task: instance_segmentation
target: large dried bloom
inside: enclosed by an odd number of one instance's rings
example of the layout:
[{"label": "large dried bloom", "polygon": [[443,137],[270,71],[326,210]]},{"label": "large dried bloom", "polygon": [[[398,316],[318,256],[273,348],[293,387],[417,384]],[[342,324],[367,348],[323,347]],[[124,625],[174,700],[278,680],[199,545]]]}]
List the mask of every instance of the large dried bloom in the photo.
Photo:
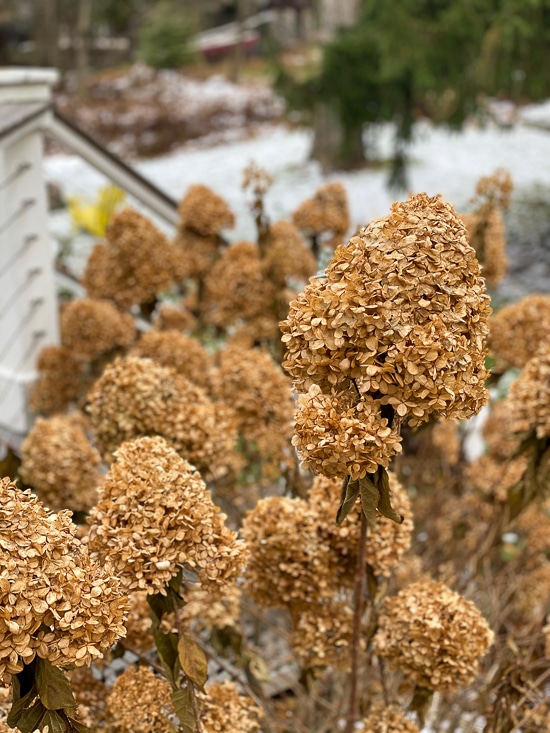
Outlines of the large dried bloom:
[{"label": "large dried bloom", "polygon": [[481,177],[477,183],[475,192],[477,199],[484,199],[485,201],[505,209],[509,208],[511,195],[514,187],[510,172],[503,168],[497,168],[492,175]]},{"label": "large dried bloom", "polygon": [[297,391],[306,392],[312,384],[318,384],[324,393],[345,391],[358,392],[362,403],[368,396],[375,404],[368,409],[371,416],[381,408],[414,426],[434,416],[466,418],[476,413],[489,397],[483,383],[488,375],[484,365],[485,343],[490,306],[474,251],[468,244],[465,229],[450,205],[435,197],[419,194],[406,201],[393,204],[391,215],[372,222],[346,245],[338,247],[324,278],[312,279],[302,294],[292,303],[288,318],[281,325],[287,350],[284,366],[294,378]]},{"label": "large dried bloom", "polygon": [[185,458],[210,477],[223,475],[233,468],[235,457],[234,447],[236,442],[237,432],[234,414],[228,407],[211,402],[203,390],[172,369],[155,363],[151,360],[139,357],[128,357],[124,359],[117,359],[107,367],[88,395],[88,409],[99,447],[105,460],[110,462],[112,453],[122,442],[146,435],[161,435]]},{"label": "large dried bloom", "polygon": [[194,328],[196,324],[196,319],[190,311],[182,304],[178,306],[174,305],[162,304],[157,310],[153,319],[153,328],[158,331],[171,330],[177,330],[181,332],[191,332]]},{"label": "large dried bloom", "polygon": [[128,598],[129,608],[125,622],[126,634],[122,642],[124,647],[138,654],[142,655],[151,650],[154,646],[151,617],[151,610],[147,600],[147,591],[135,591],[130,593]]},{"label": "large dried bloom", "polygon": [[158,364],[172,368],[176,372],[184,376],[192,382],[204,387],[208,386],[210,365],[209,355],[204,346],[196,339],[173,330],[152,331],[142,334],[130,353],[135,356],[149,358]]},{"label": "large dried bloom", "polygon": [[305,282],[317,271],[317,262],[315,257],[296,228],[289,222],[282,220],[271,225],[269,229],[270,239],[262,260],[262,268],[267,279],[283,287],[289,281]]},{"label": "large dried bloom", "polygon": [[509,491],[521,481],[526,471],[529,459],[528,455],[524,454],[512,457],[509,456],[507,460],[499,460],[489,453],[482,455],[465,467],[465,477],[470,484],[483,494],[499,502],[504,502],[508,500]]},{"label": "large dried bloom", "polygon": [[21,448],[22,461],[20,469],[20,475],[25,484],[33,488],[42,500],[53,509],[69,508],[75,511],[86,511],[94,504],[96,497],[95,490],[101,479],[100,469],[101,459],[98,452],[89,441],[86,432],[87,424],[83,416],[76,414],[71,416],[59,415],[46,419],[38,418],[23,442]]},{"label": "large dried bloom", "polygon": [[315,519],[309,510],[309,506],[304,500],[285,497],[269,497],[259,501],[255,508],[246,515],[243,521],[242,535],[247,544],[249,556],[246,572],[247,591],[258,605],[264,608],[279,607],[295,609],[332,597],[331,578],[329,571],[329,549],[319,538]]},{"label": "large dried bloom", "polygon": [[182,254],[150,220],[132,209],[125,209],[113,216],[107,230],[105,244],[97,244],[91,254],[82,278],[82,283],[91,298],[110,298],[121,308],[153,302],[157,294],[170,288],[182,279],[184,271]]},{"label": "large dried bloom", "polygon": [[160,437],[144,437],[123,444],[116,452],[115,459],[99,491],[99,501],[89,515],[90,532],[88,538],[90,550],[102,559],[110,559],[124,586],[130,590],[146,588],[149,593],[162,591],[167,583],[182,567],[195,572],[202,588],[218,588],[238,575],[244,562],[244,545],[225,525],[225,516],[220,514],[198,472]]},{"label": "large dried bloom", "polygon": [[339,394],[324,394],[319,385],[313,384],[306,393],[298,396],[295,423],[295,433],[292,442],[305,466],[328,477],[344,477],[349,475],[353,479],[360,478],[369,473],[375,473],[379,465],[387,468],[392,457],[401,450],[399,434],[388,425],[388,420],[381,416],[379,403],[366,394],[359,400],[345,391]]},{"label": "large dried bloom", "polygon": [[92,359],[117,347],[126,348],[130,346],[135,339],[136,329],[133,317],[117,308],[112,302],[105,300],[96,300],[89,298],[82,298],[71,301],[63,308],[60,321],[61,329],[62,343],[77,356],[86,359]]},{"label": "large dried bloom", "polygon": [[550,434],[550,346],[528,361],[521,374],[511,385],[507,400],[511,416],[511,432],[517,434],[523,434],[533,430],[537,438],[547,438]]},{"label": "large dried bloom", "polygon": [[467,230],[470,243],[475,250],[481,266],[481,272],[489,288],[496,288],[505,277],[508,267],[508,259],[506,255],[506,235],[504,221],[500,209],[492,205],[487,211],[472,212],[467,214],[461,214],[460,216]]},{"label": "large dried bloom", "polygon": [[263,716],[263,710],[251,697],[241,693],[233,682],[225,681],[212,683],[206,687],[206,694],[202,698],[202,708],[200,718],[204,733],[260,733]]},{"label": "large dried bloom", "polygon": [[174,728],[175,711],[171,699],[171,687],[167,680],[157,676],[146,666],[130,666],[116,680],[106,702],[106,718],[108,729],[114,733],[170,733]]},{"label": "large dried bloom", "polygon": [[279,464],[289,454],[294,406],[291,382],[267,352],[254,349],[246,349],[230,346],[222,350],[219,355],[219,368],[212,378],[214,392],[217,398],[231,407],[235,413],[238,423],[239,434],[246,440],[254,443],[255,449],[262,458]]},{"label": "large dried bloom", "polygon": [[194,232],[202,236],[211,236],[219,234],[221,230],[233,228],[235,220],[234,216],[225,200],[206,186],[201,184],[190,185],[179,205],[178,210],[181,217],[180,229],[186,229]]},{"label": "large dried bloom", "polygon": [[363,728],[366,733],[421,733],[416,724],[405,716],[398,708],[377,706],[370,711],[369,715],[363,722]]},{"label": "large dried bloom", "polygon": [[484,656],[492,643],[493,633],[473,602],[466,600],[442,583],[429,580],[415,583],[405,588],[397,595],[386,599],[379,621],[379,628],[374,639],[375,653],[384,658],[419,685],[434,690],[445,692],[467,685],[476,678],[480,658]]},{"label": "large dried bloom", "polygon": [[293,628],[290,637],[290,645],[304,668],[323,667],[331,666],[340,670],[348,670],[351,659],[350,654],[353,632],[353,609],[348,600],[342,601],[335,600],[320,604],[312,603],[309,607],[301,609],[295,616]]},{"label": "large dried bloom", "polygon": [[82,374],[82,367],[79,361],[68,348],[60,346],[49,346],[40,351],[37,362],[38,378],[31,390],[29,397],[29,406],[32,411],[39,414],[49,415],[63,411],[79,396]]},{"label": "large dried bloom", "polygon": [[527,296],[516,303],[504,307],[493,314],[489,322],[490,329],[488,342],[490,353],[496,358],[495,371],[503,372],[510,368],[522,369],[525,365],[541,348],[550,345],[550,296],[536,294]]},{"label": "large dried bloom", "polygon": [[337,182],[331,182],[318,188],[313,198],[305,200],[293,214],[293,222],[297,228],[312,236],[329,235],[327,245],[334,247],[342,242],[350,224],[346,190],[342,184]]},{"label": "large dried bloom", "polygon": [[0,681],[8,674],[17,674],[38,655],[56,666],[86,666],[124,634],[123,619],[127,604],[118,579],[113,575],[109,562],[98,564],[90,558],[87,548],[76,538],[70,512],[62,511],[56,514],[47,509],[28,491],[22,492],[7,478],[0,481],[0,658]]},{"label": "large dried bloom", "polygon": [[83,725],[93,730],[99,729],[104,718],[104,714],[108,690],[106,685],[101,679],[97,679],[94,675],[91,668],[84,668],[80,667],[68,672],[68,678],[78,706],[76,715],[79,722]]},{"label": "large dried bloom", "polygon": [[197,632],[205,630],[221,629],[238,625],[240,614],[240,606],[242,594],[242,585],[237,582],[231,582],[224,585],[222,598],[217,592],[194,585],[184,591],[185,604],[181,611],[181,619]]},{"label": "large dried bloom", "polygon": [[[355,579],[361,522],[361,507],[358,501],[344,522],[339,526],[335,524],[336,510],[339,504],[342,481],[328,478],[322,475],[315,478],[308,497],[310,512],[314,516],[321,541],[330,548],[330,562],[333,568],[332,572],[340,578],[343,583],[351,586]],[[389,471],[389,478],[391,502],[396,512],[403,517],[403,522],[399,524],[378,513],[376,528],[370,531],[366,548],[366,561],[372,568],[375,574],[388,577],[399,564],[403,555],[410,547],[413,524],[411,505],[406,491],[401,485],[393,473]]]},{"label": "large dried bloom", "polygon": [[196,279],[201,280],[205,277],[222,254],[226,243],[217,236],[203,236],[191,230],[183,228],[178,231],[174,240],[175,245],[182,256],[182,280]]},{"label": "large dried bloom", "polygon": [[226,328],[252,321],[264,315],[272,306],[275,293],[274,286],[265,280],[262,268],[259,249],[255,244],[248,242],[240,242],[230,246],[212,268],[205,281],[205,315],[210,324]]},{"label": "large dried bloom", "polygon": [[537,562],[522,569],[515,582],[513,605],[514,611],[524,619],[533,620],[543,620],[550,605],[550,561],[540,557]]},{"label": "large dried bloom", "polygon": [[432,433],[432,440],[433,446],[439,450],[444,458],[447,465],[454,466],[458,464],[461,454],[461,443],[457,421],[451,420],[440,420],[433,426]]}]

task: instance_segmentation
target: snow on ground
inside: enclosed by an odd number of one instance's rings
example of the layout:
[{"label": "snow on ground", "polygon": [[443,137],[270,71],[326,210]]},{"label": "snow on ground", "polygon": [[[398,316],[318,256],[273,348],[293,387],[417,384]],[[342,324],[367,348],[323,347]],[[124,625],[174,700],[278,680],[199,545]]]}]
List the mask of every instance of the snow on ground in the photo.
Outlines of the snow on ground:
[{"label": "snow on ground", "polygon": [[[323,176],[319,166],[308,158],[313,135],[307,129],[290,129],[282,126],[265,126],[260,133],[250,139],[221,144],[189,147],[165,156],[138,162],[134,167],[178,201],[192,183],[204,183],[226,199],[236,215],[238,225],[228,236],[234,241],[253,237],[255,229],[245,193],[241,189],[243,170],[252,160],[272,175],[274,182],[266,197],[266,207],[273,220],[289,217],[294,209],[326,180],[339,180],[345,185],[349,198],[352,226],[364,225],[374,218],[386,215],[396,196],[386,186],[388,171],[381,167]],[[543,130],[519,124],[506,130],[493,124],[482,128],[470,124],[459,134],[423,123],[417,126],[415,138],[409,150],[410,165],[408,175],[411,192],[440,193],[459,210],[466,210],[479,176],[491,174],[498,166],[508,169],[514,181],[516,194],[528,191],[537,185],[550,188],[550,134]],[[93,199],[101,186],[105,185],[105,178],[76,156],[56,154],[45,159],[44,168],[47,179],[59,185],[64,194],[77,194]],[[382,125],[376,132],[380,155],[390,154],[392,129]],[[51,220],[54,233],[67,232],[67,223],[61,214]]]}]

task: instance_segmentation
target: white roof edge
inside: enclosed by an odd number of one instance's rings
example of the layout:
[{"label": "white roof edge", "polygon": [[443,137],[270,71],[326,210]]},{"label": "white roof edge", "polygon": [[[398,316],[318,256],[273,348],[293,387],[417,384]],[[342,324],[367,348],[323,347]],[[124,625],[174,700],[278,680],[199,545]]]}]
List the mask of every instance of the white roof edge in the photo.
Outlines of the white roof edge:
[{"label": "white roof edge", "polygon": [[59,82],[60,74],[56,69],[50,68],[15,67],[0,68],[0,103],[14,102],[47,101],[51,100],[51,88]]}]

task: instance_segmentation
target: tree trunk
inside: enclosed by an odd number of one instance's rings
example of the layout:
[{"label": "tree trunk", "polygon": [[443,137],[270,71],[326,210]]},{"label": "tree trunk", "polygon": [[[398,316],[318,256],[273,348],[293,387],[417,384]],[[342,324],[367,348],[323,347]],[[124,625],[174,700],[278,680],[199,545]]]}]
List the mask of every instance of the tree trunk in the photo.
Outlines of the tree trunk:
[{"label": "tree trunk", "polygon": [[90,68],[89,55],[89,46],[91,31],[92,0],[79,0],[78,13],[75,40],[77,84],[79,98],[83,99],[86,95]]},{"label": "tree trunk", "polygon": [[42,0],[36,9],[36,14],[35,19],[37,31],[36,41],[38,48],[37,63],[41,66],[57,68],[59,64],[58,29],[58,4],[57,0]]},{"label": "tree trunk", "polygon": [[229,74],[229,79],[234,83],[238,83],[241,73],[244,57],[244,24],[247,14],[247,0],[236,0],[237,22],[237,36],[236,43],[233,49]]},{"label": "tree trunk", "polygon": [[310,158],[319,162],[324,173],[340,169],[347,169],[359,167],[365,162],[364,150],[361,127],[353,130],[346,130],[343,126],[337,111],[328,102],[318,102],[314,114],[314,138]]}]

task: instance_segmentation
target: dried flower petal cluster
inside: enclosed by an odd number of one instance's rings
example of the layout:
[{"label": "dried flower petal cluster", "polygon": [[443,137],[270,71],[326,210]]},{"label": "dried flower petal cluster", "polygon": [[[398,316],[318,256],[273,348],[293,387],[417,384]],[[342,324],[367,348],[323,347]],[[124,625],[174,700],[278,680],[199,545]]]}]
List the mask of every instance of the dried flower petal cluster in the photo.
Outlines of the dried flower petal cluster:
[{"label": "dried flower petal cluster", "polygon": [[130,314],[120,310],[109,300],[96,300],[89,298],[80,298],[70,302],[62,309],[60,322],[62,343],[68,349],[77,356],[84,359],[93,359],[118,347],[127,348],[131,345],[135,338],[136,330],[134,319]]},{"label": "dried flower petal cluster", "polygon": [[192,382],[203,387],[208,386],[209,380],[210,361],[208,353],[203,345],[196,339],[172,329],[162,331],[150,331],[142,335],[131,351],[130,355],[151,359],[158,364],[172,368],[176,372],[184,376]]},{"label": "dried flower petal cluster", "polygon": [[25,484],[33,488],[43,501],[53,509],[69,508],[75,511],[87,511],[93,504],[96,498],[95,489],[101,481],[100,467],[102,459],[87,437],[87,422],[81,414],[68,415],[59,415],[46,419],[38,418],[21,445],[22,462],[20,469],[20,475]]},{"label": "dried flower petal cluster", "polygon": [[182,254],[150,220],[133,209],[125,209],[113,216],[107,229],[106,236],[107,243],[98,243],[92,251],[82,278],[82,283],[90,297],[101,299],[111,299],[121,308],[153,302],[158,293],[168,289],[183,278],[184,266]]},{"label": "dried flower petal cluster", "polygon": [[379,628],[374,639],[376,655],[386,659],[419,685],[434,690],[446,692],[471,683],[476,678],[480,658],[485,655],[493,641],[493,634],[487,623],[474,604],[453,591],[442,583],[429,580],[418,582],[408,586],[395,596],[386,598],[379,621]]},{"label": "dried flower petal cluster", "polygon": [[59,346],[50,346],[42,349],[39,354],[36,367],[38,372],[38,378],[29,395],[29,406],[32,411],[39,414],[48,415],[63,411],[78,397],[81,388],[82,366],[80,362],[67,347]]},{"label": "dried flower petal cluster", "polygon": [[0,487],[0,681],[8,674],[16,674],[37,655],[58,666],[87,666],[126,633],[122,623],[127,604],[118,579],[113,575],[109,562],[99,564],[91,559],[86,548],[75,536],[76,528],[71,521],[71,512],[63,511],[56,514],[48,510],[29,492],[22,492],[8,479],[1,479]]},{"label": "dried flower petal cluster", "polygon": [[213,236],[219,234],[221,230],[233,228],[235,221],[234,216],[225,200],[206,186],[201,184],[190,185],[178,208],[181,219],[180,228],[184,228],[204,237]]},{"label": "dried flower petal cluster", "polygon": [[495,369],[499,374],[510,368],[522,369],[529,360],[542,348],[550,345],[550,296],[535,294],[527,296],[515,303],[503,307],[493,314],[489,322],[490,331],[488,342],[490,353],[496,358]]},{"label": "dried flower petal cluster", "polygon": [[260,733],[263,716],[263,710],[251,697],[241,693],[233,682],[226,681],[212,683],[206,687],[206,695],[202,696],[201,724],[205,733]]},{"label": "dried flower petal cluster", "polygon": [[175,717],[175,712],[171,700],[171,688],[168,681],[155,675],[147,666],[130,666],[116,680],[106,702],[106,718],[108,729],[114,733],[169,733],[174,729],[172,721]]},{"label": "dried flower petal cluster", "polygon": [[469,242],[475,250],[481,266],[481,272],[489,288],[495,288],[499,285],[506,275],[508,268],[508,258],[506,254],[506,235],[503,217],[499,208],[492,206],[488,211],[472,212],[460,215],[468,233]]},{"label": "dried flower petal cluster", "polygon": [[289,221],[281,220],[269,226],[270,240],[262,259],[262,268],[267,279],[283,287],[290,281],[306,282],[317,271],[317,262],[315,257],[296,228]]},{"label": "dried flower petal cluster", "polygon": [[507,400],[512,419],[511,432],[517,434],[523,434],[533,430],[537,438],[545,438],[550,436],[550,348],[549,346],[528,361],[518,379],[511,385]]},{"label": "dried flower petal cluster", "polygon": [[289,639],[291,647],[305,669],[330,666],[339,670],[348,670],[350,663],[350,647],[352,643],[353,631],[353,609],[349,599],[343,600],[334,600],[324,603],[313,604],[309,607],[302,609],[293,618],[293,627]]},{"label": "dried flower petal cluster", "polygon": [[88,538],[90,550],[101,559],[110,559],[124,586],[130,590],[145,589],[149,592],[162,592],[169,580],[183,567],[194,571],[202,588],[217,589],[238,575],[244,563],[244,544],[225,526],[225,515],[220,514],[198,472],[160,437],[144,437],[122,444],[115,454],[115,459],[99,491],[99,501],[89,515],[90,532]]},{"label": "dried flower petal cluster", "polygon": [[350,224],[346,190],[340,182],[331,182],[318,188],[313,197],[304,201],[293,214],[293,222],[297,228],[311,235],[317,236],[322,235],[328,235],[326,245],[334,247],[342,242]]},{"label": "dried flower petal cluster", "polygon": [[420,730],[414,722],[406,717],[404,713],[397,708],[392,706],[377,706],[370,710],[369,716],[362,722],[366,733],[420,733]]},{"label": "dried flower petal cluster", "polygon": [[159,306],[153,317],[153,328],[158,331],[171,330],[176,330],[182,332],[191,332],[196,324],[196,317],[187,309],[183,303],[180,303],[179,306],[174,305],[162,304]]},{"label": "dried flower petal cluster", "polygon": [[[341,480],[330,479],[322,476],[316,476],[308,496],[310,510],[316,521],[319,538],[330,550],[331,574],[338,578],[343,584],[352,587],[355,579],[361,520],[361,507],[359,501],[351,511],[346,521],[339,526],[335,524],[334,518],[342,484]],[[389,472],[390,493],[392,506],[403,518],[403,522],[399,524],[388,518],[381,515],[377,517],[376,529],[371,530],[366,547],[366,561],[377,575],[388,577],[398,565],[410,546],[413,523],[411,504],[407,493],[398,480],[393,472]]]},{"label": "dried flower petal cluster", "polygon": [[458,464],[461,454],[461,442],[458,430],[458,422],[454,420],[440,420],[433,426],[432,433],[432,442],[434,447],[438,449],[444,458],[447,465],[454,466]]},{"label": "dried flower petal cluster", "polygon": [[211,402],[204,391],[170,368],[162,366],[146,358],[130,356],[123,359],[119,358],[107,367],[88,395],[88,409],[100,451],[106,461],[110,461],[112,453],[122,442],[145,435],[161,435],[185,458],[208,476],[224,475],[232,468],[235,458],[234,448],[237,436],[237,429],[234,414],[227,406]]}]

